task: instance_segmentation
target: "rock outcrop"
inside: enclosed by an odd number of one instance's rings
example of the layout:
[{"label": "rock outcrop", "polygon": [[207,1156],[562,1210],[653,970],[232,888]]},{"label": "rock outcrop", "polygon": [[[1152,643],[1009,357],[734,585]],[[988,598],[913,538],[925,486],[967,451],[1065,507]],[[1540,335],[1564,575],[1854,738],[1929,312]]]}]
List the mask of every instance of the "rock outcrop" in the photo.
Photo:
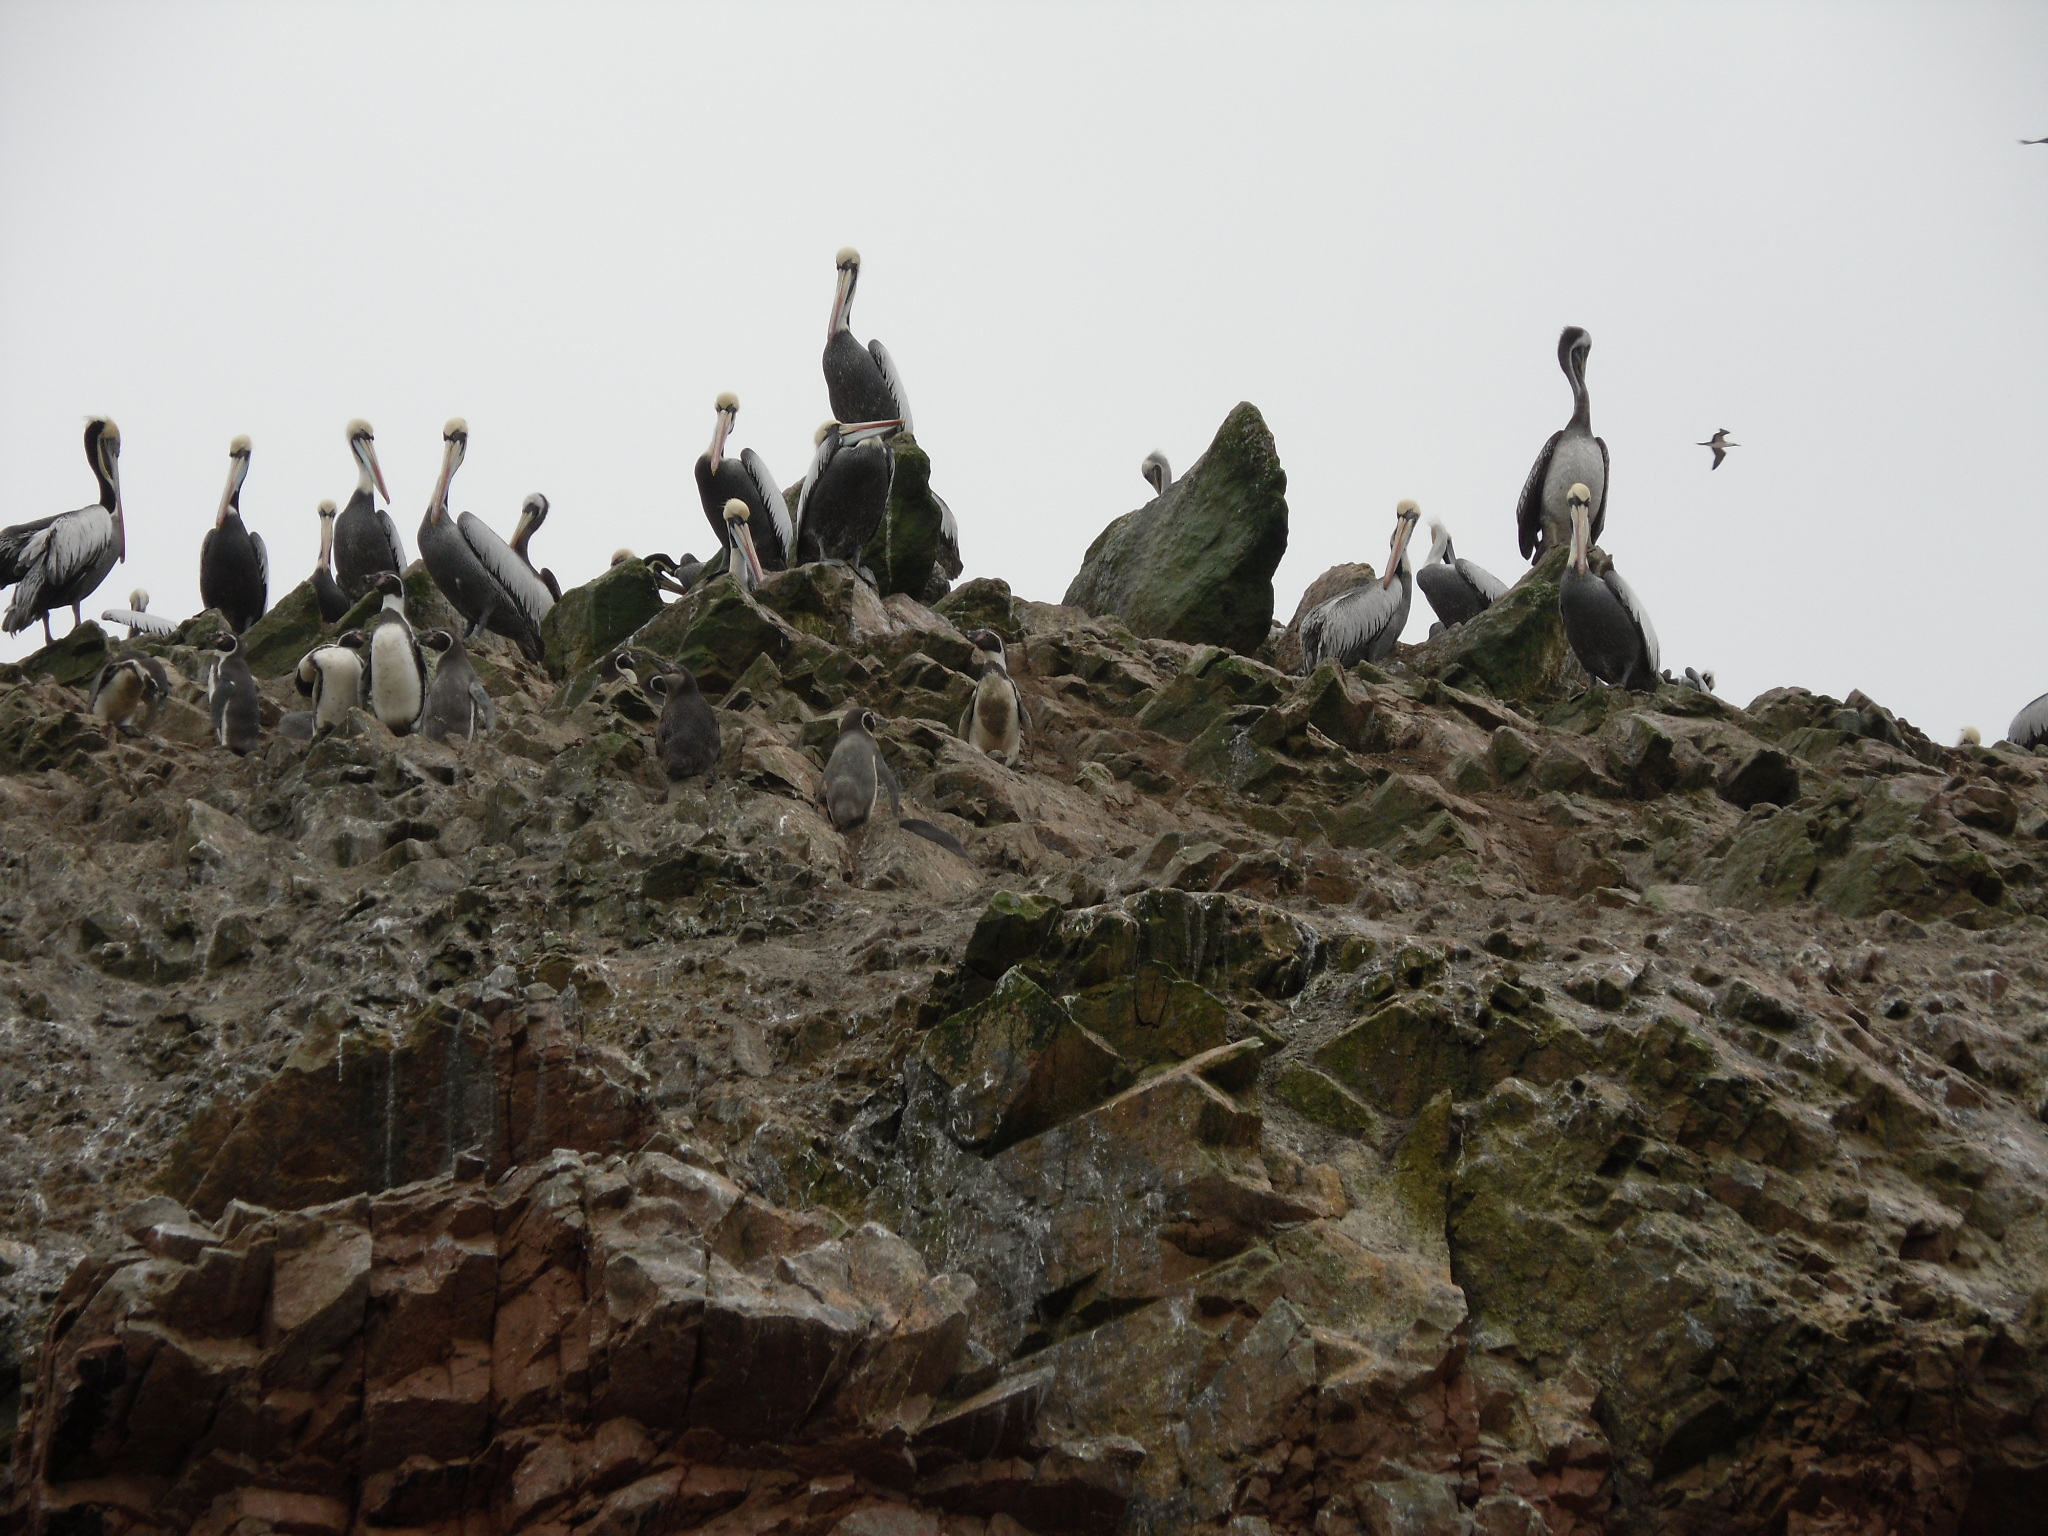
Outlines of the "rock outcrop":
[{"label": "rock outcrop", "polygon": [[[2048,1508],[2048,753],[1939,746],[1871,700],[1778,688],[1740,709],[1707,694],[1567,688],[1535,619],[1307,677],[970,581],[934,608],[810,566],[745,591],[716,579],[647,619],[633,643],[691,665],[720,714],[726,754],[710,782],[669,786],[652,756],[649,702],[585,665],[555,681],[491,638],[475,649],[499,702],[500,730],[461,748],[392,737],[372,720],[235,759],[190,730],[204,655],[183,640],[161,647],[176,694],[148,737],[108,738],[66,682],[0,669],[0,1391],[20,1394],[6,1505],[23,1531],[901,1532],[1522,1533],[2006,1532]],[[885,822],[843,839],[814,802],[840,712],[869,707],[908,804],[963,842],[968,860]],[[1014,770],[954,739],[981,626],[1001,632],[1037,723]]]},{"label": "rock outcrop", "polygon": [[1256,407],[1243,402],[1229,414],[1205,454],[1159,498],[1111,523],[1090,547],[1063,601],[1094,615],[1119,617],[1138,636],[1220,646],[1249,653],[1265,642],[1274,612],[1272,577],[1287,546],[1286,479],[1270,432]]}]

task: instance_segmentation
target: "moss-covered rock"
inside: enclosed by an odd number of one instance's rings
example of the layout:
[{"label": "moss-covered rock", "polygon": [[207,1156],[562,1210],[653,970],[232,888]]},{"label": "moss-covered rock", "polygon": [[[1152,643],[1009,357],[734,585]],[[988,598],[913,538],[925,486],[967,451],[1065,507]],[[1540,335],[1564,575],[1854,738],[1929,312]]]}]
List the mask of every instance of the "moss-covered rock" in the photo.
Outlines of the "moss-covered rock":
[{"label": "moss-covered rock", "polygon": [[67,687],[88,687],[113,652],[114,647],[107,634],[96,621],[87,620],[75,626],[64,636],[24,657],[17,665],[30,677],[47,676]]},{"label": "moss-covered rock", "polygon": [[1016,601],[1007,582],[999,578],[978,577],[954,589],[935,604],[935,611],[947,618],[965,635],[984,628],[992,630],[1009,643],[1023,639],[1023,630]]},{"label": "moss-covered rock", "polygon": [[1323,815],[1322,826],[1331,843],[1338,847],[1381,847],[1392,843],[1411,828],[1425,827],[1448,808],[1441,786],[1431,779],[1417,774],[1393,774],[1371,791]]},{"label": "moss-covered rock", "polygon": [[559,680],[602,661],[603,656],[661,613],[663,607],[653,574],[642,561],[635,559],[618,562],[590,582],[567,591],[542,620],[541,631],[549,674]]},{"label": "moss-covered rock", "polygon": [[1217,647],[1204,646],[1191,655],[1179,674],[1138,712],[1137,725],[1181,741],[1193,741],[1234,708],[1243,705],[1271,705],[1280,701],[1287,681],[1282,674],[1264,664]]},{"label": "moss-covered rock", "polygon": [[1566,698],[1586,688],[1588,679],[1566,640],[1558,607],[1559,587],[1569,552],[1560,548],[1523,576],[1507,594],[1475,618],[1450,629],[1419,646],[1406,658],[1410,672],[1439,678],[1455,686],[1525,703],[1538,703]]},{"label": "moss-covered rock", "polygon": [[1315,1122],[1348,1135],[1370,1138],[1378,1132],[1379,1119],[1365,1101],[1328,1075],[1300,1062],[1288,1062],[1280,1068],[1271,1086],[1273,1096]]},{"label": "moss-covered rock", "polygon": [[1269,430],[1255,406],[1242,402],[1226,419],[1206,453],[1160,497],[1111,523],[1091,545],[1063,601],[1093,613],[1119,615],[1137,635],[1222,646],[1248,655],[1267,639],[1274,608],[1272,577],[1287,546],[1286,478]]},{"label": "moss-covered rock", "polygon": [[1057,930],[1061,913],[1058,903],[1045,897],[1000,890],[991,898],[968,941],[962,962],[969,971],[993,982],[1021,961],[1037,957]]},{"label": "moss-covered rock", "polygon": [[721,577],[700,585],[635,632],[634,643],[661,657],[681,662],[695,674],[704,692],[722,694],[736,683],[758,656],[766,655],[789,675],[789,663],[799,639],[798,632],[731,579]]},{"label": "moss-covered rock", "polygon": [[936,565],[943,513],[930,491],[931,460],[907,431],[893,438],[894,472],[889,502],[881,524],[863,552],[860,562],[874,575],[880,595],[904,593],[920,598],[929,584]]},{"label": "moss-covered rock", "polygon": [[242,650],[253,672],[260,678],[284,676],[294,671],[300,659],[330,634],[322,622],[317,597],[310,581],[301,582],[282,597],[241,636]]}]

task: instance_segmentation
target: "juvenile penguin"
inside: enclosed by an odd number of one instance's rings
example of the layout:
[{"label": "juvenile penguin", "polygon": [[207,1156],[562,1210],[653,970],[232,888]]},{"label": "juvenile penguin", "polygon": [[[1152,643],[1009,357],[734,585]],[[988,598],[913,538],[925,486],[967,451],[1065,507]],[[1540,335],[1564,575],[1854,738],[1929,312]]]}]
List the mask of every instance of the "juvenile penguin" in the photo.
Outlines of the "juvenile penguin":
[{"label": "juvenile penguin", "polygon": [[375,579],[374,588],[383,594],[383,606],[370,635],[368,693],[371,711],[396,735],[405,735],[413,729],[424,706],[427,683],[426,663],[406,615],[403,583],[397,575],[387,571]]},{"label": "juvenile penguin", "polygon": [[694,675],[684,666],[671,666],[644,680],[644,689],[662,704],[656,735],[657,754],[670,781],[709,776],[719,763],[722,743],[720,727],[713,709],[703,698]]},{"label": "juvenile penguin", "polygon": [[362,704],[363,655],[368,639],[361,630],[351,630],[341,635],[335,642],[317,647],[300,659],[294,679],[298,692],[312,701],[311,720],[308,731],[338,727],[346,718],[348,711]]},{"label": "juvenile penguin", "polygon": [[420,636],[420,642],[438,656],[419,726],[420,733],[432,740],[471,740],[495,728],[495,711],[489,695],[473,667],[460,640],[448,630],[433,629]]},{"label": "juvenile penguin", "polygon": [[840,734],[826,766],[818,795],[836,829],[849,834],[866,826],[882,796],[886,795],[892,812],[904,829],[948,849],[964,859],[970,858],[965,847],[939,826],[917,818],[902,818],[899,784],[881,754],[873,733],[879,722],[874,712],[856,706],[843,717]]},{"label": "juvenile penguin", "polygon": [[228,631],[219,631],[212,642],[218,654],[209,671],[208,692],[212,724],[218,744],[242,756],[256,749],[260,739],[260,697],[256,680],[241,650],[238,638]]},{"label": "juvenile penguin", "polygon": [[159,660],[131,651],[123,652],[101,668],[92,687],[88,707],[91,716],[131,737],[142,734],[142,725],[169,693],[168,678]]},{"label": "juvenile penguin", "polygon": [[973,748],[1014,768],[1021,754],[1023,729],[1030,723],[1020,688],[1008,673],[1003,640],[991,630],[983,629],[973,637],[984,668],[960,722],[958,734]]}]

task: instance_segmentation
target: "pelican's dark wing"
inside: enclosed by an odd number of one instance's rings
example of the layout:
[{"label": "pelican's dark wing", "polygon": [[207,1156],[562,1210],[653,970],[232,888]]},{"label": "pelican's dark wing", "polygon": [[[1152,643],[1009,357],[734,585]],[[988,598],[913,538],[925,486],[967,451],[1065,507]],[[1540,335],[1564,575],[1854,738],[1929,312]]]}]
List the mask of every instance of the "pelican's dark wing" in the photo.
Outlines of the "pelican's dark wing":
[{"label": "pelican's dark wing", "polygon": [[51,515],[0,530],[0,588],[19,582],[28,569],[27,548],[64,513]]},{"label": "pelican's dark wing", "polygon": [[[1590,542],[1595,544],[1599,542],[1604,526],[1605,508],[1611,483],[1611,470],[1607,446],[1601,437],[1593,439],[1600,451],[1603,465],[1602,486],[1599,504],[1593,509],[1590,525]],[[1654,654],[1654,641],[1651,648]]]},{"label": "pelican's dark wing", "polygon": [[1541,496],[1543,484],[1556,447],[1564,434],[1561,430],[1552,434],[1539,453],[1521,491],[1516,513],[1520,550],[1525,558],[1533,555],[1541,530]]},{"label": "pelican's dark wing", "polygon": [[[785,569],[790,563],[794,548],[792,522],[785,499],[772,474],[759,454],[749,446],[740,453],[739,461],[770,519],[770,528],[757,531],[756,543],[767,570]],[[773,551],[759,550],[762,543],[771,541],[776,547]],[[769,541],[760,538],[761,532],[769,535]]]},{"label": "pelican's dark wing", "polygon": [[869,342],[869,351],[879,368],[884,385],[894,404],[895,414],[902,419],[905,430],[914,434],[910,405],[906,390],[896,370],[889,352],[880,340],[874,339]]},{"label": "pelican's dark wing", "polygon": [[1367,657],[1376,641],[1399,614],[1402,594],[1398,588],[1388,588],[1374,582],[1348,591],[1321,604],[1303,622],[1301,633],[1305,670],[1312,670],[1322,659],[1333,659],[1346,668]]},{"label": "pelican's dark wing", "polygon": [[2044,694],[2031,702],[2016,715],[2007,733],[2008,740],[2022,747],[2031,747],[2048,743],[2048,694]]},{"label": "pelican's dark wing", "polygon": [[1469,560],[1461,557],[1451,562],[1468,583],[1484,595],[1489,605],[1506,595],[1509,588],[1505,583],[1484,568]]},{"label": "pelican's dark wing", "polygon": [[799,563],[802,557],[799,550],[811,499],[840,446],[840,440],[836,432],[827,432],[817,446],[803,482],[792,527],[791,564]]},{"label": "pelican's dark wing", "polygon": [[530,621],[536,626],[552,606],[553,600],[537,574],[496,532],[472,513],[464,512],[457,518],[457,526],[469,548],[489,575],[508,593]]},{"label": "pelican's dark wing", "polygon": [[1661,667],[1659,641],[1653,625],[1642,602],[1625,580],[1610,565],[1601,578],[1617,598],[1636,626],[1642,638],[1650,675],[1655,678]]},{"label": "pelican's dark wing", "polygon": [[957,522],[947,502],[933,490],[930,497],[941,509],[941,520],[937,559],[937,563],[949,579],[957,579],[964,568],[959,550]]},{"label": "pelican's dark wing", "polygon": [[376,509],[376,516],[387,542],[392,562],[391,569],[401,574],[405,571],[407,562],[395,523],[387,510]]},{"label": "pelican's dark wing", "polygon": [[260,601],[267,607],[268,580],[269,567],[266,547],[261,535],[251,532],[250,538],[257,564],[261,594]]}]

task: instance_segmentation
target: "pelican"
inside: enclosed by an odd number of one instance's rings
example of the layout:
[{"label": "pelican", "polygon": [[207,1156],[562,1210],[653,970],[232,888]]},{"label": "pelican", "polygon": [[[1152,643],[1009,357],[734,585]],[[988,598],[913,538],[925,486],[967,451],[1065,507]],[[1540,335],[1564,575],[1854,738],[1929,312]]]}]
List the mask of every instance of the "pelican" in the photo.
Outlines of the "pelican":
[{"label": "pelican", "polygon": [[1322,659],[1328,658],[1347,668],[1361,661],[1379,661],[1391,654],[1406,623],[1410,609],[1414,579],[1407,548],[1420,516],[1418,504],[1409,498],[1398,502],[1387,575],[1380,581],[1349,589],[1314,608],[1301,623],[1300,634],[1305,672],[1312,672]]},{"label": "pelican", "polygon": [[2044,694],[2031,702],[2016,715],[2008,729],[2007,740],[2023,748],[2031,748],[2048,745],[2048,694]]},{"label": "pelican", "polygon": [[892,419],[845,425],[832,420],[822,424],[815,435],[816,451],[799,496],[795,524],[795,547],[797,563],[834,559],[855,566],[886,512],[893,479],[893,452],[881,438],[904,424]]},{"label": "pelican", "polygon": [[728,548],[736,550],[741,558],[729,568],[743,587],[752,590],[758,586],[764,573],[751,534],[751,514],[746,502],[738,498],[731,498],[725,504],[723,519],[729,531],[727,540]]},{"label": "pelican", "polygon": [[349,711],[362,704],[364,657],[369,640],[361,630],[350,630],[339,636],[335,642],[315,647],[302,658],[295,672],[295,685],[299,693],[312,701],[311,724],[313,729],[337,727],[344,722]]},{"label": "pelican", "polygon": [[528,551],[530,540],[546,520],[550,509],[548,497],[535,491],[526,498],[509,547],[547,589],[551,604],[560,600],[561,592],[557,578],[551,570],[535,567]]},{"label": "pelican", "polygon": [[1571,556],[1560,587],[1560,612],[1566,635],[1575,655],[1593,678],[1628,689],[1653,692],[1658,687],[1659,647],[1655,631],[1639,598],[1614,569],[1611,559],[1602,551],[1592,550],[1590,533],[1592,493],[1583,483],[1574,483],[1567,494],[1571,520]]},{"label": "pelican", "polygon": [[1712,451],[1712,463],[1709,470],[1716,470],[1721,466],[1728,450],[1739,445],[1729,438],[1728,429],[1723,428],[1716,431],[1710,439],[1695,445],[1709,447]]},{"label": "pelican", "polygon": [[1455,626],[1478,615],[1507,593],[1508,586],[1476,563],[1456,556],[1451,536],[1441,520],[1430,519],[1432,543],[1428,558],[1414,576],[1430,605],[1445,627]]},{"label": "pelican", "polygon": [[175,635],[180,625],[165,617],[146,611],[151,596],[145,588],[137,588],[130,592],[128,608],[111,608],[102,612],[101,621],[122,624],[128,628],[131,639],[137,635],[164,637]]},{"label": "pelican", "polygon": [[324,499],[318,504],[317,515],[320,521],[320,537],[318,562],[310,579],[323,624],[332,624],[341,618],[352,605],[336,580],[332,570],[336,507],[332,499]]},{"label": "pelican", "polygon": [[1533,560],[1570,540],[1570,515],[1566,494],[1573,483],[1587,484],[1591,493],[1591,539],[1596,543],[1603,531],[1608,471],[1607,445],[1591,433],[1589,399],[1585,383],[1585,364],[1590,351],[1590,334],[1577,326],[1567,326],[1561,334],[1558,346],[1559,363],[1573,387],[1574,411],[1567,425],[1548,439],[1529,473],[1518,501],[1517,518],[1521,553]]},{"label": "pelican", "polygon": [[200,554],[200,590],[203,606],[220,612],[237,635],[247,630],[263,613],[267,605],[267,552],[260,535],[250,533],[243,524],[238,499],[250,466],[251,444],[248,435],[239,435],[231,441],[229,474],[213,527],[204,537]]},{"label": "pelican", "polygon": [[884,344],[874,339],[864,348],[850,333],[850,312],[860,269],[860,254],[849,245],[837,254],[838,281],[822,360],[833,415],[842,421],[863,422],[893,417],[914,433],[907,394]]},{"label": "pelican", "polygon": [[444,427],[444,462],[417,536],[423,561],[452,606],[469,622],[466,639],[484,628],[514,641],[529,660],[540,662],[545,653],[538,625],[554,602],[536,574],[486,524],[468,512],[453,520],[447,512],[450,481],[466,455],[468,429],[463,418],[451,418]]},{"label": "pelican", "polygon": [[1155,498],[1164,494],[1174,481],[1169,461],[1163,453],[1156,450],[1146,456],[1141,465],[1141,475],[1152,485]]},{"label": "pelican", "polygon": [[366,683],[370,710],[396,735],[408,735],[418,721],[425,705],[428,679],[426,662],[405,611],[404,585],[398,574],[386,572],[377,577],[377,588],[383,595],[382,607],[370,635]]},{"label": "pelican", "polygon": [[714,432],[709,449],[696,461],[695,474],[703,510],[721,544],[726,539],[728,526],[723,516],[727,501],[736,498],[746,503],[760,564],[765,570],[778,571],[787,568],[792,544],[787,504],[766,464],[752,448],[743,449],[736,460],[726,453],[726,442],[740,406],[737,395],[728,391],[716,397]]},{"label": "pelican", "polygon": [[359,484],[335,524],[334,558],[339,585],[353,604],[371,590],[381,572],[401,573],[407,564],[396,527],[388,511],[377,508],[376,499],[390,500],[377,458],[371,424],[359,418],[347,424],[347,442],[359,468]]},{"label": "pelican", "polygon": [[963,562],[960,554],[957,522],[949,504],[935,492],[931,492],[932,499],[938,504],[941,512],[941,522],[935,563],[949,581],[959,577],[963,569]]},{"label": "pelican", "polygon": [[0,624],[12,636],[41,618],[47,642],[54,642],[48,615],[53,608],[72,607],[75,627],[81,620],[81,603],[96,590],[115,563],[125,560],[125,529],[118,471],[120,440],[118,427],[107,417],[92,417],[84,431],[85,450],[100,488],[99,503],[0,530],[0,587],[14,586],[14,593]]}]

